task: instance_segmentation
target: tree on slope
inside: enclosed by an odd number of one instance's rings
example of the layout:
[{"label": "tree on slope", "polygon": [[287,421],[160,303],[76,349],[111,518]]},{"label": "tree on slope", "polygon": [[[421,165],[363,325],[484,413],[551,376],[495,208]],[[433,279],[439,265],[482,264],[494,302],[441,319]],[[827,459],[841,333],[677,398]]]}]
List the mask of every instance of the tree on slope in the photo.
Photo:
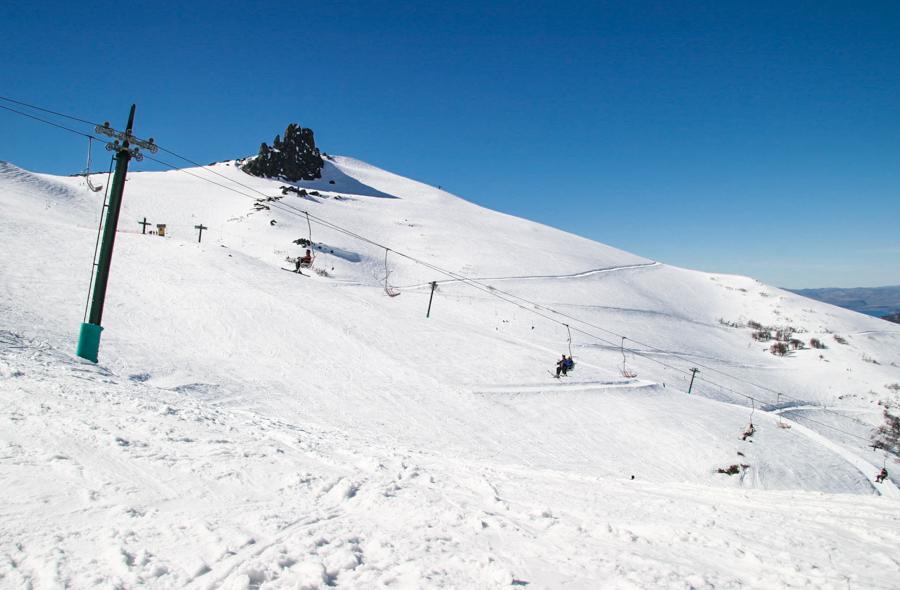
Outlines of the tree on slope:
[{"label": "tree on slope", "polygon": [[888,409],[884,410],[885,423],[878,427],[873,434],[872,441],[875,448],[883,449],[897,456],[900,456],[900,416],[892,414]]}]

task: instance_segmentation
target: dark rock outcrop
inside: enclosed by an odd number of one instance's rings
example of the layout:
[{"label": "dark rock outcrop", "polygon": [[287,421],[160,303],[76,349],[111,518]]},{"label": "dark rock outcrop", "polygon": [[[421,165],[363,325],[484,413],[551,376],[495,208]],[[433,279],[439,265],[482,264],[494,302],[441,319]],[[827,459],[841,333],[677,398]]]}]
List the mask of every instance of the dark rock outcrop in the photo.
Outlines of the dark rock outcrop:
[{"label": "dark rock outcrop", "polygon": [[889,315],[883,317],[882,319],[884,319],[888,321],[900,324],[900,313],[897,313]]},{"label": "dark rock outcrop", "polygon": [[319,150],[315,145],[313,130],[292,123],[286,128],[283,141],[277,134],[271,147],[265,143],[261,144],[258,156],[247,160],[241,167],[243,171],[254,176],[276,178],[280,178],[292,182],[303,180],[314,180],[321,177],[321,172],[324,162]]}]

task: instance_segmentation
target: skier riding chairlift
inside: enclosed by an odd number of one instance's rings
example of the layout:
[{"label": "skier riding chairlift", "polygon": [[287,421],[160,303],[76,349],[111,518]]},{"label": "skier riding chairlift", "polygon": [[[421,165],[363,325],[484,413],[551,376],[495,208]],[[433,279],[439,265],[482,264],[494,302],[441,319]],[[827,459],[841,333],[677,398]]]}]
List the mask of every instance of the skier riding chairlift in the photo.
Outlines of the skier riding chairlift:
[{"label": "skier riding chairlift", "polygon": [[566,376],[568,371],[574,369],[574,362],[570,356],[567,358],[565,354],[562,354],[560,359],[557,363],[556,375],[555,376],[556,378],[560,378],[560,373],[562,376]]},{"label": "skier riding chairlift", "polygon": [[884,469],[884,466],[876,477],[875,480],[876,483],[881,483],[888,477],[888,473],[885,467]]},{"label": "skier riding chairlift", "polygon": [[295,262],[296,266],[296,272],[299,272],[301,268],[307,268],[311,266],[313,258],[312,254],[310,249],[306,249],[305,255],[297,258]]}]

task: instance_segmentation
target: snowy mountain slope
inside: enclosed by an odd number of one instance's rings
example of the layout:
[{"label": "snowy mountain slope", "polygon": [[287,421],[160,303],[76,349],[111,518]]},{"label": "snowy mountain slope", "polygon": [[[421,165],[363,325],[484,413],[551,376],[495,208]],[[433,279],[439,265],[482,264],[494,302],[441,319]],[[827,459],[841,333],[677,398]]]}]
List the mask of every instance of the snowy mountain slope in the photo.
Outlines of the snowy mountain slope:
[{"label": "snowy mountain slope", "polygon": [[[860,496],[896,493],[895,485],[870,482],[882,459],[863,442],[825,425],[866,438],[900,378],[900,328],[737,277],[676,269],[538,224],[483,209],[428,186],[340,156],[328,162],[323,180],[299,185],[321,194],[262,202],[307,211],[386,245],[565,314],[537,310],[600,338],[575,331],[572,344],[579,367],[562,382],[546,373],[568,345],[566,327],[390,253],[390,280],[403,294],[390,299],[383,291],[384,250],[313,223],[317,267],[330,275],[305,278],[277,270],[302,250],[292,241],[309,235],[305,215],[254,208],[256,192],[231,184],[246,197],[178,172],[129,174],[108,295],[99,368],[71,358],[82,313],[101,197],[84,189],[81,179],[32,174],[9,165],[0,166],[0,312],[4,318],[0,386],[5,413],[3,472],[17,496],[0,521],[7,551],[0,574],[13,581],[173,586],[307,582],[309,586],[504,587],[523,579],[539,587],[609,587],[844,586],[843,575],[867,587],[887,587],[897,565],[887,549],[899,536],[897,500]],[[744,328],[728,327],[718,320],[802,328],[800,339],[821,338],[829,348],[775,357]],[[274,198],[284,183],[246,176],[228,162],[210,168]],[[762,399],[796,426],[779,429],[778,416],[755,409],[753,438],[740,440],[752,410],[736,391]],[[680,371],[628,353],[636,378],[622,378],[619,339],[604,330],[628,335],[637,350]],[[670,536],[704,527],[700,513],[729,504],[714,531]],[[144,217],[167,226],[169,237],[143,236],[135,222]],[[100,578],[89,580],[90,556],[105,552]],[[48,502],[58,511],[35,528],[27,526]],[[689,397],[685,370],[695,364],[703,368]],[[776,565],[764,576],[760,564],[743,563],[749,546],[756,559]],[[430,319],[424,319],[432,279],[439,281]],[[748,511],[761,521],[751,540],[745,532]],[[228,186],[227,180],[200,168],[189,171]],[[736,477],[717,473],[717,468],[746,464]],[[673,509],[650,517],[658,497]],[[801,557],[783,552],[796,546],[816,546]],[[86,547],[76,540],[86,529],[97,541]],[[747,380],[802,400],[782,399]],[[210,227],[197,245],[194,224]],[[69,534],[57,542],[54,520]],[[814,523],[824,517],[830,523],[826,534]]]},{"label": "snowy mountain slope", "polygon": [[505,588],[526,585],[539,588],[842,587],[891,588],[897,565],[891,551],[900,537],[896,505],[882,498],[793,492],[736,491],[686,483],[661,485],[656,480],[599,477],[574,471],[477,460],[432,449],[411,449],[371,438],[364,432],[318,427],[211,404],[188,393],[160,390],[77,361],[49,346],[2,333],[4,421],[16,427],[3,429],[2,472],[8,492],[0,512],[3,552],[0,571],[4,587],[96,586],[213,588],[294,587]]}]

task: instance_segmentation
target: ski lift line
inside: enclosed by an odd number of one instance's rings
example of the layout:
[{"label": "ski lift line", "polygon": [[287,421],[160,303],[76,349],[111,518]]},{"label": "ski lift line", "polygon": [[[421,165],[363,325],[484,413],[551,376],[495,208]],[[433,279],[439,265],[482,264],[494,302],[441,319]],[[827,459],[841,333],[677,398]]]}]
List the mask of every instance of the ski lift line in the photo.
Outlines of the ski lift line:
[{"label": "ski lift line", "polygon": [[38,106],[6,97],[4,96],[0,96],[0,100],[12,103],[32,109],[83,123],[94,126],[101,124],[77,117]]},{"label": "ski lift line", "polygon": [[[868,438],[852,433],[835,426],[804,416],[803,420],[841,433],[847,436],[867,442],[871,442]],[[701,380],[731,393],[745,398],[753,402],[755,401],[761,405],[761,411],[768,413],[770,412],[762,409],[762,406],[772,404],[767,404],[762,400],[739,392],[710,380],[698,377],[697,380]],[[822,411],[833,413],[839,416],[844,417],[844,416],[834,411],[824,407],[820,407]]]},{"label": "ski lift line", "polygon": [[[704,368],[708,370],[775,394],[781,393],[784,397],[796,401],[805,401],[751,381],[740,378],[713,367],[689,360],[680,355],[672,353],[652,345],[630,338],[635,343],[653,350],[657,352],[662,352],[685,362],[691,362],[696,365]],[[623,335],[573,316],[528,300],[518,296],[493,287],[494,290],[505,293],[511,297],[521,300],[531,305],[538,306],[561,317],[572,320],[621,338]],[[637,354],[646,358],[651,358],[634,351]]]},{"label": "ski lift line", "polygon": [[[497,293],[498,290],[490,288],[460,276],[459,280],[471,286],[496,297],[520,308],[535,314],[551,322],[560,323],[558,320],[519,303],[506,298]],[[762,405],[767,403],[755,397],[734,390],[709,379],[701,378],[702,380],[753,402],[758,402]],[[682,369],[641,353],[631,348],[626,348],[626,350],[677,372],[688,373]],[[814,419],[803,418],[808,421],[864,441],[868,441],[868,439]],[[615,347],[615,343],[576,327],[574,331]],[[445,274],[455,275],[450,271],[445,271],[428,263],[423,264]]]},{"label": "ski lift line", "polygon": [[[477,281],[441,268],[398,251],[394,250],[395,254],[495,296],[535,314],[535,309],[544,309],[554,314],[619,337],[625,337],[615,332],[551,308],[533,302],[493,287],[484,286]],[[287,206],[275,206],[286,212],[302,212],[323,225],[341,233],[379,247],[387,249],[387,247],[361,235],[293,207]],[[97,137],[4,105],[0,105],[2,109],[108,145],[113,144]],[[695,362],[693,364],[743,383],[797,401],[805,401],[752,381],[735,376],[710,366]],[[61,113],[5,97],[0,96],[2,100],[97,127],[97,123]],[[166,148],[159,147],[161,150],[232,182],[266,197],[265,193],[207,168],[195,161],[180,155]],[[205,181],[250,198],[255,198],[232,188],[179,168],[171,164],[152,157],[145,156],[152,160]],[[629,348],[633,354],[655,362],[672,370],[684,372],[683,370]],[[666,352],[675,358],[689,363],[683,356],[670,353],[652,345],[631,339],[637,344],[659,352]],[[757,399],[738,392],[705,378],[700,379],[704,381],[751,400]],[[579,332],[602,342],[612,343],[595,335],[576,328]],[[853,437],[868,440],[851,433],[846,432],[823,423],[818,423]],[[542,314],[537,314],[551,322],[562,323],[555,319]],[[511,300],[517,299],[528,303],[531,307],[526,307]],[[501,293],[513,299],[500,298]],[[831,411],[824,407],[823,411]]]},{"label": "ski lift line", "polygon": [[16,109],[1,105],[0,108],[20,115],[64,130],[85,137],[91,138],[108,145],[112,143],[85,132],[79,131],[63,125],[35,116]]},{"label": "ski lift line", "polygon": [[[95,126],[100,124],[85,119],[69,115],[3,96],[0,96],[0,100],[2,100],[36,110]],[[215,171],[204,167],[202,164],[166,148],[160,146],[159,149],[176,157],[199,167],[203,168],[209,172],[257,193],[263,196],[269,196],[253,187],[249,186],[227,177]],[[693,363],[710,371],[718,373],[744,383],[785,397],[797,401],[804,401],[778,391],[750,381],[742,379],[715,368],[695,362]],[[96,139],[106,144],[110,143],[101,139],[46,120],[2,105],[0,105],[0,108],[46,123],[77,134],[86,136],[90,139]],[[541,306],[543,308],[562,317],[565,317],[619,337],[625,337],[615,332],[555,310]],[[318,219],[316,220],[338,231],[380,247],[385,247],[360,235],[345,230],[327,222],[324,220]],[[637,344],[649,348],[658,352],[667,352],[655,346],[632,339]],[[163,162],[151,157],[151,159],[177,170],[177,168],[171,164]],[[397,254],[405,257],[415,262],[422,262],[398,252]],[[687,362],[687,360],[679,355],[672,354],[674,357]],[[518,299],[523,299],[511,294],[507,294]],[[529,304],[536,305],[532,302],[528,302]],[[309,216],[309,212],[305,213]]]},{"label": "ski lift line", "polygon": [[[541,309],[560,316],[576,320],[581,323],[621,337],[620,335],[580,319],[499,289],[491,287],[457,273],[444,269],[401,252],[392,250],[398,255],[491,295],[530,312],[535,313],[541,317],[555,323],[563,323],[556,319],[535,311],[535,309]],[[324,226],[349,236],[386,250],[391,251],[389,247],[311,214],[307,211],[303,210],[281,203],[272,203],[273,207],[289,213],[308,215],[310,219],[314,220]],[[241,195],[255,200],[256,198],[238,190],[185,170],[151,156],[146,156],[150,159],[167,166]],[[637,356],[648,359],[674,371],[688,373],[683,370],[642,353],[629,347],[628,350]],[[615,343],[588,332],[575,327],[575,330],[589,337],[608,344],[615,347]],[[749,399],[757,399],[723,386],[722,388]],[[719,386],[719,384],[708,379],[702,379],[708,383]],[[531,308],[521,304],[513,300],[517,300],[527,303]],[[227,180],[232,180],[222,174],[215,173]],[[662,351],[659,348],[643,344],[655,350]],[[687,360],[677,355],[671,355],[682,360]],[[716,371],[725,375],[731,376],[723,372]]]},{"label": "ski lift line", "polygon": [[[2,96],[0,96],[0,100],[2,100],[29,108],[90,125],[100,132],[102,127],[104,131],[110,131],[115,132],[115,130],[110,128],[108,123],[100,123],[84,119],[21,101]],[[111,146],[114,142],[107,142],[99,138],[34,116],[11,108],[0,105],[0,107],[19,114],[69,131],[77,134],[87,136]],[[156,147],[153,140],[145,140],[133,135],[129,135],[127,139],[139,146],[155,151]],[[144,144],[152,144],[151,148]]]},{"label": "ski lift line", "polygon": [[[306,211],[279,202],[271,203],[273,207],[294,215],[304,214],[321,225],[374,246],[390,251],[402,257],[477,289],[554,323],[564,323],[538,310],[546,310],[554,314],[572,319],[588,326],[594,327],[611,334],[618,334],[585,321],[480,282],[455,272],[444,269],[433,264],[395,250],[366,237],[311,214]],[[176,170],[249,198],[256,200],[256,197],[175,166],[151,156],[146,156],[150,159]],[[630,348],[629,351],[669,369],[687,374],[685,370],[669,364]],[[746,399],[763,402],[752,396],[744,394],[705,378],[700,379]],[[831,425],[806,418],[809,422],[818,424],[852,437],[867,441],[864,437],[849,433]],[[613,342],[576,327],[574,331],[614,347]],[[227,180],[243,186],[242,184],[216,172],[211,171]],[[634,342],[661,352],[661,349],[633,340]],[[773,390],[751,382],[746,383],[777,393]],[[714,370],[713,371],[732,377],[725,372]],[[680,360],[687,360],[677,355],[671,355]],[[251,189],[262,195],[267,196],[256,189]],[[790,398],[799,401],[804,401],[797,398]],[[519,301],[529,304],[527,306]]]},{"label": "ski lift line", "polygon": [[[318,223],[333,230],[377,247],[395,252],[397,255],[491,295],[555,323],[564,323],[545,314],[537,313],[536,309],[546,310],[551,313],[619,337],[623,335],[570,315],[482,283],[476,280],[442,268],[399,251],[393,250],[380,243],[314,215],[304,210],[279,202],[271,205],[285,212],[296,214],[302,213]],[[715,368],[688,360],[679,355],[669,353],[657,347],[632,339],[635,343],[659,352],[664,352],[677,359],[704,367],[708,370],[775,394],[781,393],[786,398],[798,401],[805,401],[751,381],[737,377]],[[147,158],[189,175],[252,199],[256,198],[241,191],[180,168],[172,164],[147,155]],[[677,372],[687,373],[689,372],[632,349],[628,350],[634,354]],[[752,396],[738,392],[706,378],[701,380],[747,399],[763,402]],[[263,196],[269,196],[260,191],[207,168],[203,169],[233,183],[253,191]],[[576,327],[575,331],[615,347],[615,343]],[[164,151],[195,165],[202,167],[203,165],[164,148],[159,148]],[[513,300],[518,300],[528,304],[527,307]],[[843,432],[861,439],[855,434]]]},{"label": "ski lift line", "polygon": [[[483,284],[477,281],[395,250],[397,255],[417,263],[532,313],[554,323],[563,323],[558,320],[535,310],[542,309],[559,316],[575,320],[583,324],[617,336],[623,337],[614,332],[572,316],[533,302],[513,294]],[[386,255],[391,249],[384,245],[297,208],[279,203],[272,203],[276,208],[289,213],[303,213],[318,223],[345,235],[384,249]],[[147,156],[152,160],[249,198],[255,199],[255,197],[208,179],[152,157]],[[709,370],[773,393],[781,393],[756,383],[735,377],[722,371],[704,365],[700,365]],[[669,369],[687,374],[684,370],[629,348],[629,351]],[[738,392],[709,379],[701,378],[705,382],[755,402],[764,403],[752,396]],[[814,423],[864,441],[868,439],[816,420],[805,418],[809,422]],[[614,347],[615,343],[576,327],[575,331]],[[205,170],[264,196],[262,192],[211,170]],[[160,149],[198,166],[202,165],[161,147]],[[660,348],[635,340],[631,341],[663,353]],[[799,401],[803,400],[782,393],[784,397]],[[680,360],[687,360],[679,355],[671,355]],[[514,300],[526,302],[530,307],[524,305]]]}]

